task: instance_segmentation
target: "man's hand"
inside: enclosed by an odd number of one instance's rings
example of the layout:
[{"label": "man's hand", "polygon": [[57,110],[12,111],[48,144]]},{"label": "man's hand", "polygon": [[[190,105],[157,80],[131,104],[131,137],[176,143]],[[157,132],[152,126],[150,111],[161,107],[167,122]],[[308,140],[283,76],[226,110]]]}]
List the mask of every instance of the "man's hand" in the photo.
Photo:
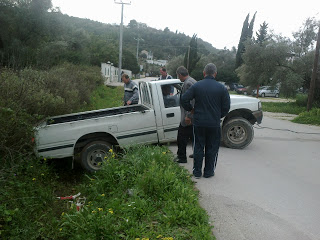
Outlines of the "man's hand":
[{"label": "man's hand", "polygon": [[132,103],[129,99],[129,101],[127,101],[127,105],[130,105]]},{"label": "man's hand", "polygon": [[191,125],[192,123],[191,118],[187,117],[185,117],[185,121],[186,125]]}]

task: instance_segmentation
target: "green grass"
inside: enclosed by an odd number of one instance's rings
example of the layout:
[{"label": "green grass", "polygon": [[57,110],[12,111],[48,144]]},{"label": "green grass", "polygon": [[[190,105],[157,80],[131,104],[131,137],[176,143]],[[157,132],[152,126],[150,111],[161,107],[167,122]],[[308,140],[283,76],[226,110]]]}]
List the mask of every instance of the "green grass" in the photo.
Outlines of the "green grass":
[{"label": "green grass", "polygon": [[306,107],[299,106],[294,102],[262,102],[262,107],[263,111],[272,112],[276,112],[294,114],[298,114],[304,111],[306,111]]},{"label": "green grass", "polygon": [[206,212],[198,204],[198,193],[195,189],[189,173],[172,161],[173,157],[166,147],[141,146],[130,148],[122,158],[114,157],[108,159],[102,170],[93,175],[87,176],[87,180],[80,186],[82,194],[87,197],[87,203],[82,212],[71,209],[63,215],[60,236],[64,238],[74,237],[75,232],[85,239],[136,239],[199,239],[213,239]]},{"label": "green grass", "polygon": [[108,108],[120,106],[123,106],[123,99],[124,91],[123,87],[120,86],[116,87],[112,87],[101,85],[103,86],[100,86],[95,90],[90,98],[90,104],[83,109],[84,110],[94,110]]},{"label": "green grass", "polygon": [[287,102],[289,103],[281,102],[262,102],[262,107],[263,111],[272,112],[276,112],[294,114],[298,115],[294,120],[293,118],[292,122],[303,124],[320,125],[320,108],[315,108],[315,107],[308,112],[307,111],[306,107],[300,105],[304,105],[297,101],[295,102]]},{"label": "green grass", "polygon": [[56,235],[56,230],[59,225],[59,220],[56,213],[58,206],[55,205],[54,194],[55,189],[58,182],[57,177],[49,166],[45,163],[41,162],[33,157],[18,159],[20,161],[15,164],[6,162],[2,167],[0,171],[0,180],[1,184],[0,193],[0,239],[41,239],[45,237],[49,239],[54,239]]},{"label": "green grass", "polygon": [[[67,164],[56,160],[50,164],[45,161],[40,161],[36,159],[29,160],[25,159],[14,167],[2,169],[1,176],[0,203],[0,238],[5,239],[197,239],[201,240],[214,239],[208,215],[200,206],[198,200],[198,192],[195,188],[188,171],[172,161],[174,155],[164,146],[140,146],[128,149],[120,155],[114,155],[106,160],[101,171],[94,174],[84,174],[82,170],[71,170],[61,166]],[[81,197],[85,197],[86,201],[81,211],[77,211],[75,205],[67,205],[67,200],[60,200],[55,197],[73,195],[81,191]]]},{"label": "green grass", "polygon": [[299,116],[292,120],[293,122],[298,123],[309,124],[316,125],[320,126],[320,108],[314,108],[310,110],[312,111],[307,112],[303,112],[299,114]]}]

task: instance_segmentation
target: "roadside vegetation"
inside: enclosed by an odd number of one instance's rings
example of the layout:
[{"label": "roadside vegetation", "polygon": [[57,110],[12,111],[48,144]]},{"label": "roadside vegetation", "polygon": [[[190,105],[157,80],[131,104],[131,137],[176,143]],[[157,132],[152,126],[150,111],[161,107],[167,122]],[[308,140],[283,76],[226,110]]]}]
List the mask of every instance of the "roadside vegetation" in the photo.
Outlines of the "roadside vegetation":
[{"label": "roadside vegetation", "polygon": [[[19,160],[19,164],[6,165],[6,168],[1,169],[0,210],[0,238],[5,239],[128,239],[197,239],[201,240],[214,239],[207,213],[198,204],[198,193],[195,189],[189,173],[172,161],[172,153],[164,146],[141,146],[128,149],[121,155],[111,154],[102,170],[94,174],[87,174],[80,169],[72,170],[64,163],[47,160],[41,160],[28,156]],[[86,199],[79,212],[74,204],[68,204],[68,200],[57,199],[58,196],[68,196],[77,194],[79,191]]]},{"label": "roadside vegetation", "polygon": [[[112,152],[102,170],[95,174],[89,174],[76,165],[75,169],[71,170],[71,159],[52,160],[48,159],[38,159],[32,152],[33,145],[31,140],[33,136],[32,127],[39,121],[48,116],[87,110],[120,106],[122,103],[123,87],[103,87],[99,69],[95,67],[76,66],[71,64],[65,64],[47,71],[28,68],[20,72],[2,68],[0,75],[0,86],[3,93],[0,97],[0,163],[0,239],[7,239],[173,239],[214,239],[211,226],[207,213],[199,206],[198,194],[188,172],[172,161],[173,156],[166,146],[148,146],[130,147],[117,155]],[[87,199],[79,212],[74,204],[68,204],[68,200],[61,200],[56,198],[78,194]]]},{"label": "roadside vegetation", "polygon": [[308,97],[307,95],[298,94],[295,98],[295,101],[291,102],[262,102],[262,105],[263,111],[269,112],[273,112],[286,113],[299,115],[297,117],[292,120],[292,122],[303,124],[319,125],[320,127],[320,104],[316,102],[311,110],[312,111],[307,112],[307,107],[306,109]]}]

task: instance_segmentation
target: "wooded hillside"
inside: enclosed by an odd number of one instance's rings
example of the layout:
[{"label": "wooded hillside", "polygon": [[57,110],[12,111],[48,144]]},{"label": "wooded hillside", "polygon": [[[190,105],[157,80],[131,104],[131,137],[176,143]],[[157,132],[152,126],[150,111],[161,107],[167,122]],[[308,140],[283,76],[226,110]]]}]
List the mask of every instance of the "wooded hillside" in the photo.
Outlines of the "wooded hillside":
[{"label": "wooded hillside", "polygon": [[[48,69],[61,63],[66,62],[70,62],[74,64],[80,64],[100,66],[101,62],[112,61],[116,67],[118,64],[119,40],[119,25],[104,24],[95,21],[68,16],[61,13],[52,8],[51,0],[25,0],[21,1],[7,0],[0,0],[0,65],[15,69],[20,69],[31,66],[41,69]],[[144,39],[140,41],[139,52],[143,50],[152,51],[154,59],[162,59],[169,60],[174,57],[185,53],[192,38],[182,33],[175,33],[171,32],[167,29],[163,30],[158,30],[141,23],[131,20],[130,24],[124,27],[123,38],[123,60],[122,67],[129,69],[136,73],[139,71],[138,64],[136,59],[137,43],[137,38]],[[215,51],[211,44],[198,39],[198,49],[199,53],[207,54]]]}]

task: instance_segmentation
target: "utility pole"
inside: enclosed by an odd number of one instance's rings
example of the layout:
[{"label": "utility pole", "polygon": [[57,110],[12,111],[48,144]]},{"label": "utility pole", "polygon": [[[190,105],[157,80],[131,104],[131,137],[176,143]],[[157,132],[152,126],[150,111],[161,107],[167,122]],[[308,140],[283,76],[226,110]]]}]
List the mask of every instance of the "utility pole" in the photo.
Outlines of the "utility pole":
[{"label": "utility pole", "polygon": [[320,43],[320,24],[318,27],[318,35],[316,47],[315,51],[315,55],[313,69],[312,75],[310,83],[309,93],[308,96],[307,111],[309,112],[312,107],[313,102],[314,98],[315,83],[317,76],[317,71],[319,59]]},{"label": "utility pole", "polygon": [[127,3],[126,3],[121,0],[117,2],[118,1],[114,0],[114,3],[123,5],[121,7],[121,18],[120,31],[119,48],[119,56],[118,73],[118,82],[121,82],[121,78],[122,64],[122,49],[123,33],[123,12],[124,4],[131,5],[131,1]]},{"label": "utility pole", "polygon": [[189,64],[190,50],[190,44],[188,48],[187,62],[187,69],[189,72]]},{"label": "utility pole", "polygon": [[137,39],[135,38],[134,38],[137,42],[137,44],[136,57],[138,63],[139,49],[139,44],[140,40],[144,41],[144,39],[138,37]]}]

